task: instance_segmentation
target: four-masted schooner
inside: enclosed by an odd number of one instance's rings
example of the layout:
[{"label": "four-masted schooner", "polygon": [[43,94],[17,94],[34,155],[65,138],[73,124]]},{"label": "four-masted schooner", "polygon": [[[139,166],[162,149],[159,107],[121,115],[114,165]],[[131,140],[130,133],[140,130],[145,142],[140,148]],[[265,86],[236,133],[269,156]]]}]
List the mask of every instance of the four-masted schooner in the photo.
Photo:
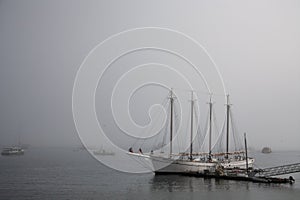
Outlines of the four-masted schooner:
[{"label": "four-masted schooner", "polygon": [[[143,154],[139,153],[129,152],[127,153],[135,159],[139,159],[139,163],[145,163],[146,168],[147,167],[156,174],[175,174],[196,173],[199,175],[213,175],[223,170],[239,169],[244,170],[253,167],[254,159],[246,156],[244,150],[234,151],[229,151],[230,131],[230,113],[231,105],[229,101],[229,95],[227,95],[226,110],[226,144],[225,151],[217,152],[213,152],[212,139],[212,121],[213,115],[212,108],[213,110],[212,95],[210,95],[209,105],[208,130],[208,147],[207,152],[193,152],[193,133],[194,121],[193,117],[194,103],[195,101],[193,91],[191,93],[191,106],[190,127],[190,131],[189,152],[185,152],[177,154],[173,154],[173,141],[174,119],[174,104],[175,98],[172,88],[169,97],[170,106],[169,129],[170,133],[169,150],[169,155],[161,154],[160,153],[151,151],[150,153]],[[218,140],[225,139],[220,136]]]}]

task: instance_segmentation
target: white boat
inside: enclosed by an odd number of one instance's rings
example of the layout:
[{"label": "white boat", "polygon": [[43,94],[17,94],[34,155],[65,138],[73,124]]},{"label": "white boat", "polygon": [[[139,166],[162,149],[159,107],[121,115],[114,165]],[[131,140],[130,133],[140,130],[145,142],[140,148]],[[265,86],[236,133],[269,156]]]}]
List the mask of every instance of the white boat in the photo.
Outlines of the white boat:
[{"label": "white boat", "polygon": [[96,155],[108,156],[112,156],[116,154],[115,153],[111,151],[106,151],[105,149],[101,148],[99,150],[93,151],[93,154]]},{"label": "white boat", "polygon": [[[206,175],[213,175],[216,173],[216,169],[221,167],[223,169],[245,169],[252,168],[254,163],[254,159],[250,158],[246,155],[244,150],[229,152],[229,130],[230,110],[229,97],[227,94],[226,113],[226,144],[225,151],[219,152],[213,152],[212,139],[212,106],[213,104],[210,97],[209,106],[209,113],[208,140],[208,147],[207,152],[193,152],[193,112],[191,112],[191,126],[189,154],[187,152],[175,154],[172,152],[173,121],[173,106],[175,97],[173,95],[173,91],[171,90],[169,98],[170,100],[170,138],[169,149],[170,151],[168,155],[157,152],[152,152],[148,154],[137,153],[129,152],[128,154],[138,162],[157,174],[170,174],[193,173],[201,174]],[[194,104],[193,93],[192,91],[191,107],[191,111],[193,111]],[[222,136],[217,139],[221,140]]]},{"label": "white boat", "polygon": [[168,158],[163,156],[149,155],[142,154],[138,153],[128,153],[136,160],[143,165],[157,174],[173,174],[196,173],[214,173],[216,168],[217,163],[215,162],[207,162],[189,161],[191,160]]},{"label": "white boat", "polygon": [[23,155],[24,153],[24,149],[23,149],[20,147],[10,147],[6,148],[3,148],[2,153],[1,151],[1,155]]}]

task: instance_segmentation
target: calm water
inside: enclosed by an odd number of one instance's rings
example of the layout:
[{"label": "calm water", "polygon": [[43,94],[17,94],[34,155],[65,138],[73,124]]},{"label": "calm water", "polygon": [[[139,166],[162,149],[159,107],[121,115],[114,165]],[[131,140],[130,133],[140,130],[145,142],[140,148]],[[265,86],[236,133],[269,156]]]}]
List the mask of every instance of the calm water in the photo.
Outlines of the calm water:
[{"label": "calm water", "polygon": [[[0,156],[0,199],[155,199],[244,199],[300,199],[300,174],[292,174],[296,180],[295,185],[284,184],[280,185],[220,180],[178,176],[155,176],[152,174],[128,174],[115,171],[104,166],[94,159],[85,151],[73,151],[73,149],[56,149],[28,149],[24,156],[12,156],[10,157]],[[296,162],[300,162],[300,152],[275,152],[271,154],[251,153],[256,157],[257,163],[260,167],[264,167]]]}]

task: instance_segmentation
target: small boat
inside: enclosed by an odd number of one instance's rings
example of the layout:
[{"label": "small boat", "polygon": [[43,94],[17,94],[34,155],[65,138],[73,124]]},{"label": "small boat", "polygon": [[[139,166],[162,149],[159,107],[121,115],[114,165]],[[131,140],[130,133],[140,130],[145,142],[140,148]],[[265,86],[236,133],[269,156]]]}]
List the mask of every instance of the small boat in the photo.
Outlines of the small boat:
[{"label": "small boat", "polygon": [[99,150],[93,151],[93,154],[96,155],[111,156],[115,155],[115,153],[111,151],[106,151],[105,149],[101,148]]},{"label": "small boat", "polygon": [[10,147],[6,148],[3,148],[2,153],[1,151],[1,155],[8,155],[6,156],[13,155],[24,155],[24,149],[23,149],[20,147]]},{"label": "small boat", "polygon": [[270,147],[264,147],[261,152],[267,154],[267,153],[271,153],[272,151]]}]

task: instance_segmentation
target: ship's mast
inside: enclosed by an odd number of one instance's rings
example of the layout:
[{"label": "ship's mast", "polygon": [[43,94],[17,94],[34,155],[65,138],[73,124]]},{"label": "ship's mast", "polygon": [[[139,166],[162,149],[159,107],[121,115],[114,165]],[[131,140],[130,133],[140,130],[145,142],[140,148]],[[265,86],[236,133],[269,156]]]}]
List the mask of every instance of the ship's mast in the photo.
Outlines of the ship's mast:
[{"label": "ship's mast", "polygon": [[19,132],[18,137],[18,147],[21,147],[21,141],[20,137],[21,137]]},{"label": "ship's mast", "polygon": [[227,94],[226,110],[227,114],[226,129],[226,153],[225,157],[226,159],[228,158],[229,150],[229,130],[230,114],[230,108],[229,99],[229,95]]},{"label": "ship's mast", "polygon": [[246,133],[244,133],[245,146],[246,160],[246,169],[247,175],[249,173],[248,164],[248,155],[247,144]]},{"label": "ship's mast", "polygon": [[192,156],[193,148],[193,118],[194,102],[193,91],[191,91],[191,126],[190,141],[190,160],[194,159],[193,158]]},{"label": "ship's mast", "polygon": [[211,155],[212,149],[211,145],[212,141],[212,103],[213,105],[212,101],[212,97],[210,94],[209,109],[209,160],[211,160]]},{"label": "ship's mast", "polygon": [[171,159],[172,153],[172,148],[173,132],[173,108],[174,100],[173,93],[173,89],[171,89],[170,94],[170,155],[169,155]]}]

